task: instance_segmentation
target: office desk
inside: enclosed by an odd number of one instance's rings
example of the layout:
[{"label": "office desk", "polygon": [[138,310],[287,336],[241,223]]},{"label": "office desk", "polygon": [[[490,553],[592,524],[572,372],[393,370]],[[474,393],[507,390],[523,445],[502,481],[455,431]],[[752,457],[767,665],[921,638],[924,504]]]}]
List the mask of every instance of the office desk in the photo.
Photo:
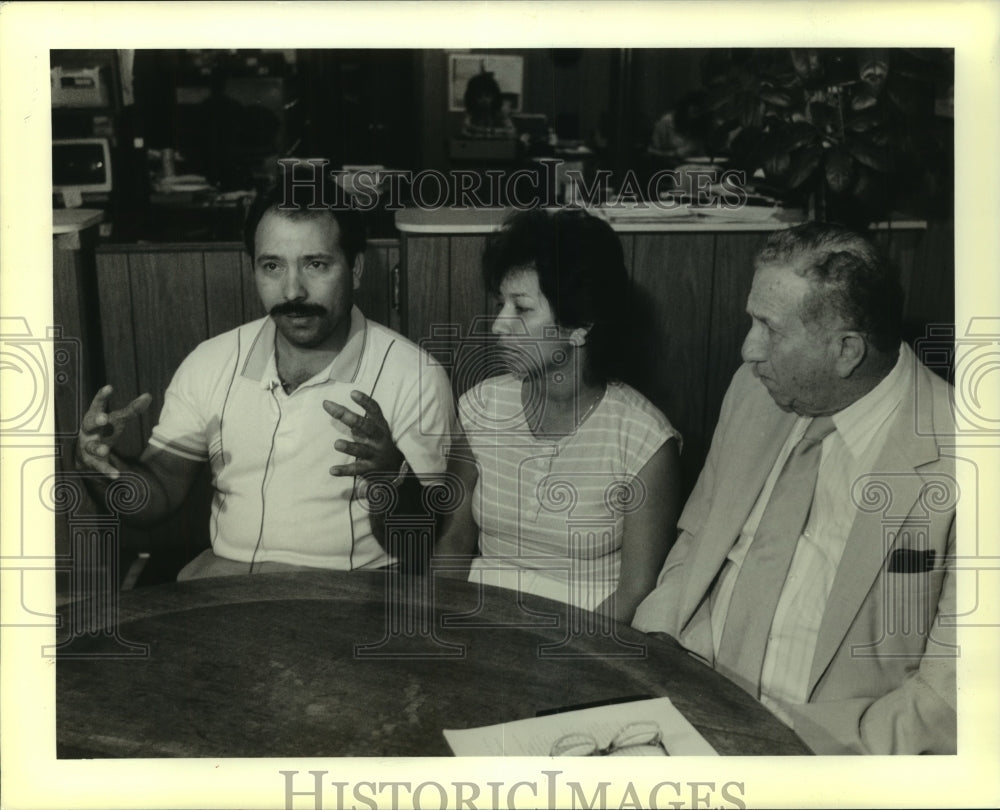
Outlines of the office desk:
[{"label": "office desk", "polygon": [[[753,699],[666,639],[653,638],[548,600],[436,576],[406,579],[394,573],[311,571],[221,578],[158,586],[121,593],[117,634],[80,624],[87,606],[66,605],[63,611],[76,611],[64,625],[80,629],[61,649],[57,667],[57,748],[59,757],[449,756],[442,729],[480,726],[530,717],[549,710],[623,698],[666,696],[722,755],[808,754],[800,740]],[[130,645],[147,645],[147,655],[126,654]]]}]

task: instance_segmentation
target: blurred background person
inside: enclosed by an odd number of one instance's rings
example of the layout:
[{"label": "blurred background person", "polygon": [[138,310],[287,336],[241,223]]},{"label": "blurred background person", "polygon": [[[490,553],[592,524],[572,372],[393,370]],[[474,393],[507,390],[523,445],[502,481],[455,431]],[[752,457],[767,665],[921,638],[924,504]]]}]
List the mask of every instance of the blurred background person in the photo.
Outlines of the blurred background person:
[{"label": "blurred background person", "polygon": [[654,125],[648,150],[649,154],[657,157],[674,166],[681,165],[690,158],[706,156],[710,119],[707,104],[707,94],[703,91],[692,91],[681,97],[673,109],[663,114]]},{"label": "blurred background person", "polygon": [[469,79],[464,97],[464,105],[467,113],[462,132],[467,136],[490,137],[515,137],[516,131],[504,104],[503,94],[492,72],[483,70]]}]

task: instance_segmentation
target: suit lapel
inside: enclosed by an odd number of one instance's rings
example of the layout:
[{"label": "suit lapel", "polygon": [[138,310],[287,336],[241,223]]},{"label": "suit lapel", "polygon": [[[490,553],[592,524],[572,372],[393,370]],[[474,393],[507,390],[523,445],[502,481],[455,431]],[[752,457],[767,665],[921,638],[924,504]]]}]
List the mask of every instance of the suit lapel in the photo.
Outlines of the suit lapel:
[{"label": "suit lapel", "polygon": [[797,418],[794,414],[783,412],[773,405],[762,409],[747,408],[750,414],[745,421],[735,426],[741,444],[721,459],[713,499],[713,506],[701,529],[691,562],[690,575],[686,580],[680,603],[679,626],[682,631],[694,615],[712,586],[753,507],[783,445]]},{"label": "suit lapel", "polygon": [[[886,441],[872,472],[855,483],[853,495],[856,513],[844,552],[833,581],[818,635],[808,689],[810,695],[839,648],[898,538],[906,533],[901,530],[914,507],[925,481],[918,469],[939,459],[939,452],[931,427],[933,420],[930,398],[921,403],[922,408],[914,409],[914,399],[906,399],[894,416]],[[927,424],[916,425],[915,419]]]}]

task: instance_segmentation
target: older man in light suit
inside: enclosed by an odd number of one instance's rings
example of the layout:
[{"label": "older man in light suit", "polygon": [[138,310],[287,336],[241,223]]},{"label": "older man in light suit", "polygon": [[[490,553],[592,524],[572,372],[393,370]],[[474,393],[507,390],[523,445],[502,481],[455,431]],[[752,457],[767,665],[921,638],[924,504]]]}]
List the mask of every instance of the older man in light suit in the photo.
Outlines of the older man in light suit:
[{"label": "older man in light suit", "polygon": [[817,753],[953,753],[956,747],[955,644],[949,618],[954,615],[955,466],[945,448],[954,431],[949,386],[923,366],[900,338],[902,293],[896,278],[866,238],[836,226],[810,223],[774,234],[755,259],[755,274],[747,306],[753,322],[742,351],[744,361],[726,395],[706,464],[679,521],[679,536],[661,571],[657,587],[638,608],[633,624],[642,631],[667,633],[758,698],[795,729]]}]

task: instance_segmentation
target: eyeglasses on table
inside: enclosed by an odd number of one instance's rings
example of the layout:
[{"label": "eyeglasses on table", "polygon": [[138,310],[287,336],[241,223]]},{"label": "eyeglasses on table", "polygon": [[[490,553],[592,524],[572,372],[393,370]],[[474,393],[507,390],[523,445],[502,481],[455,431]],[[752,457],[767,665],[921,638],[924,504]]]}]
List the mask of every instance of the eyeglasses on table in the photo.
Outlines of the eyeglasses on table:
[{"label": "eyeglasses on table", "polygon": [[662,733],[658,724],[651,721],[640,721],[627,724],[615,734],[607,746],[601,747],[595,737],[588,733],[573,732],[559,738],[551,745],[550,756],[597,756],[630,755],[665,756],[670,755],[662,741]]}]

